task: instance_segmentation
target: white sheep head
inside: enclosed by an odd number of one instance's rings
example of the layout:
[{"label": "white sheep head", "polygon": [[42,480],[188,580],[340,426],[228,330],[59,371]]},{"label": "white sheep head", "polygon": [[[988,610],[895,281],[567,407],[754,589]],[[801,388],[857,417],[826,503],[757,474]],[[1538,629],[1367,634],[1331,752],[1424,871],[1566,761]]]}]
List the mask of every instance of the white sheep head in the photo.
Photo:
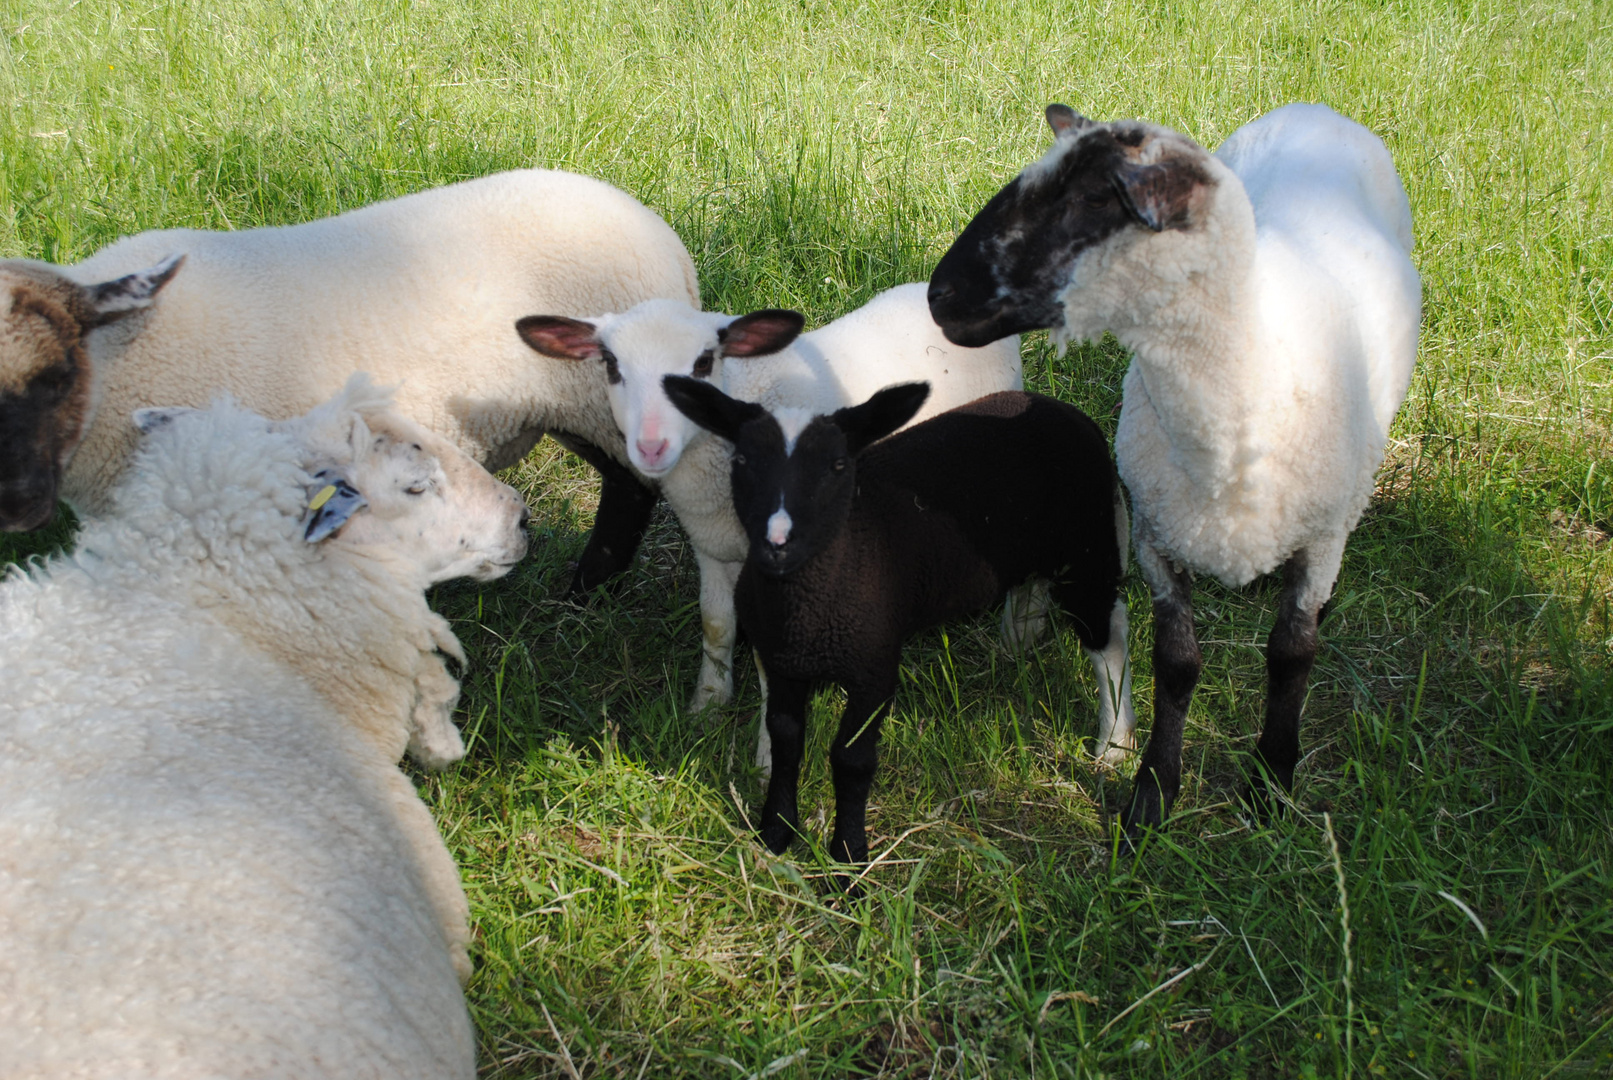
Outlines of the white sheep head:
[{"label": "white sheep head", "polygon": [[642,302],[625,313],[584,320],[552,316],[529,316],[517,322],[517,331],[534,350],[549,357],[577,361],[599,361],[605,365],[609,399],[615,421],[624,434],[630,463],[648,478],[663,479],[677,464],[687,444],[701,429],[670,404],[661,381],[668,375],[688,376],[722,386],[724,360],[772,355],[792,345],[805,323],[801,313],[782,309],[766,309],[741,316],[699,311],[680,301],[659,299]]}]

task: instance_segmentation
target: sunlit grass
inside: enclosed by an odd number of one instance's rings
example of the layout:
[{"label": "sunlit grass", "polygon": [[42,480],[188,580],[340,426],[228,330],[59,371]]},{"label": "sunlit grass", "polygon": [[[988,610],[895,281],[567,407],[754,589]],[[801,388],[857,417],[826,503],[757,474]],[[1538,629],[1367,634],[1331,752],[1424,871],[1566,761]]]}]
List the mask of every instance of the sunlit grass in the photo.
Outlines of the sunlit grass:
[{"label": "sunlit grass", "polygon": [[[470,652],[462,719],[472,750],[464,766],[421,782],[463,870],[476,924],[478,969],[469,991],[490,1076],[654,1077],[845,1076],[1591,1076],[1613,1071],[1613,689],[1608,684],[1613,346],[1613,37],[1606,3],[1231,3],[1040,5],[998,0],[462,4],[439,0],[78,4],[0,0],[0,254],[72,262],[125,232],[155,227],[237,228],[298,221],[464,177],[531,164],[577,169],[619,184],[667,216],[696,257],[707,305],[733,310],[789,304],[821,321],[928,269],[975,209],[1047,141],[1040,108],[1055,99],[1096,117],[1147,116],[1214,144],[1246,120],[1288,100],[1324,100],[1384,136],[1412,197],[1426,300],[1422,356],[1374,502],[1347,551],[1310,700],[1295,814],[1271,831],[1249,832],[1231,807],[1260,719],[1272,585],[1198,592],[1206,672],[1189,721],[1186,786],[1173,826],[1136,861],[1115,858],[1109,824],[1128,783],[1082,756],[1095,722],[1090,672],[1068,630],[1020,662],[1003,654],[989,616],[912,643],[873,798],[868,901],[846,908],[827,902],[821,850],[769,857],[748,836],[761,785],[749,766],[758,694],[746,660],[736,706],[693,719],[680,714],[698,667],[696,574],[675,524],[663,516],[619,594],[580,609],[557,600],[591,518],[596,489],[587,470],[546,444],[512,474],[534,505],[535,555],[502,583],[437,591]],[[1026,344],[1027,381],[1112,423],[1125,359],[1110,343],[1055,357],[1038,336]],[[801,804],[816,836],[831,805],[825,747],[838,693],[819,697]],[[1151,693],[1146,590],[1132,582],[1133,648],[1144,722]],[[0,539],[0,558],[51,549],[68,534]]]}]

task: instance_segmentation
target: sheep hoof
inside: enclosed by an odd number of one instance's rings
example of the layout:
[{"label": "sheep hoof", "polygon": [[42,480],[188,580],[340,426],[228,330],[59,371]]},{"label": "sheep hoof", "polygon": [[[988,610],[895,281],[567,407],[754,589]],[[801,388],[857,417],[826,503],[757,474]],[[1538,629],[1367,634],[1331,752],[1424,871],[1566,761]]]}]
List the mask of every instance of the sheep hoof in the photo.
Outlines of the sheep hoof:
[{"label": "sheep hoof", "polygon": [[713,705],[720,706],[728,704],[732,696],[731,688],[704,685],[699,687],[691,699],[688,709],[689,713],[696,714]]},{"label": "sheep hoof", "polygon": [[787,849],[798,831],[789,823],[781,819],[776,819],[764,825],[758,830],[758,836],[763,845],[775,855],[782,855]]},{"label": "sheep hoof", "polygon": [[1096,761],[1111,768],[1120,769],[1135,755],[1135,745],[1111,744],[1101,753],[1094,755]]},{"label": "sheep hoof", "polygon": [[1122,826],[1124,834],[1124,849],[1128,852],[1134,852],[1148,830],[1162,830],[1174,797],[1167,797],[1151,774],[1139,774],[1132,800],[1122,818]]},{"label": "sheep hoof", "polygon": [[1286,817],[1289,800],[1288,795],[1291,785],[1278,781],[1279,791],[1274,792],[1265,768],[1257,764],[1242,795],[1242,800],[1250,812],[1251,824],[1266,825]]}]

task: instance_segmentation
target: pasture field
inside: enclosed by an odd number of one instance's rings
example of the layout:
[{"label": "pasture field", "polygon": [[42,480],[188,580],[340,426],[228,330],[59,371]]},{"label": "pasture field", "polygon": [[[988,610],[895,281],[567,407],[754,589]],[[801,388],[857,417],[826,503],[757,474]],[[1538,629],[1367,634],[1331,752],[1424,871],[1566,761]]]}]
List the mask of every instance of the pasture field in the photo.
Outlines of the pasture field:
[{"label": "pasture field", "polygon": [[[1383,135],[1413,202],[1426,300],[1422,352],[1373,505],[1349,546],[1312,688],[1294,813],[1267,830],[1246,828],[1233,802],[1259,725],[1274,584],[1198,593],[1206,671],[1189,721],[1186,785],[1171,826],[1136,858],[1117,856],[1111,823],[1130,782],[1082,756],[1096,721],[1090,672],[1067,628],[1022,663],[1001,652],[994,615],[913,642],[872,799],[869,898],[851,907],[829,902],[819,849],[769,857],[748,834],[761,783],[750,766],[758,690],[747,658],[733,708],[684,716],[699,659],[695,563],[665,510],[621,591],[582,608],[558,600],[589,526],[597,489],[587,468],[546,443],[512,474],[534,506],[535,554],[503,582],[436,593],[470,653],[461,718],[472,751],[458,768],[417,778],[461,866],[475,921],[477,970],[468,990],[488,1077],[1577,1077],[1613,1075],[1613,622],[1613,6],[1605,0],[1211,0],[1027,3],[1020,0],[261,0],[0,0],[0,255],[73,261],[131,230],[292,223],[450,181],[531,164],[575,169],[615,182],[665,215],[694,253],[710,308],[800,307],[815,324],[928,270],[975,209],[1049,141],[1040,109],[1056,99],[1097,118],[1144,116],[1215,145],[1242,122],[1289,100],[1323,100]],[[1027,381],[1112,423],[1125,359],[1112,341],[1055,357],[1040,333],[1025,342]],[[838,695],[820,695],[802,806],[817,830],[831,805],[825,746]],[[1147,593],[1132,575],[1132,648],[1144,728],[1152,697]],[[0,541],[3,561],[68,543],[66,529]]]}]

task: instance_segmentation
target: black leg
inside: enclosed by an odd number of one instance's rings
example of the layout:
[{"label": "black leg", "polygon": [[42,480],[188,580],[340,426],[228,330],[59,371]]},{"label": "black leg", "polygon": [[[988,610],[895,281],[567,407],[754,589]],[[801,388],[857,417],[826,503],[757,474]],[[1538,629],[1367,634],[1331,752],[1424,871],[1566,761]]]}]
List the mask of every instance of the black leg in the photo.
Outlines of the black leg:
[{"label": "black leg", "polygon": [[1153,607],[1155,635],[1153,656],[1155,687],[1154,724],[1138,769],[1133,796],[1122,822],[1128,841],[1137,842],[1145,829],[1162,826],[1180,790],[1182,745],[1185,718],[1201,668],[1201,654],[1194,630],[1190,577],[1187,571],[1165,568],[1163,588],[1155,582]]},{"label": "black leg", "polygon": [[838,860],[855,864],[866,863],[868,855],[866,832],[866,807],[877,763],[877,747],[883,720],[894,693],[893,682],[873,689],[848,687],[848,698],[840,726],[830,752],[830,757],[836,802],[836,818],[829,854]]},{"label": "black leg", "polygon": [[579,597],[606,583],[629,567],[646,531],[659,495],[658,489],[644,482],[637,474],[595,445],[568,434],[550,432],[551,437],[600,472],[602,482],[601,495],[594,526],[567,592],[568,596]]},{"label": "black leg", "polygon": [[785,851],[800,830],[797,798],[799,774],[806,733],[806,720],[811,686],[807,681],[771,676],[768,681],[766,723],[771,742],[773,768],[762,812],[759,836],[764,845],[777,855]]},{"label": "black leg", "polygon": [[1310,583],[1308,554],[1301,550],[1284,565],[1284,585],[1277,618],[1267,644],[1268,689],[1265,726],[1256,748],[1256,768],[1250,779],[1249,802],[1259,816],[1266,820],[1277,807],[1265,786],[1274,778],[1285,792],[1291,791],[1294,773],[1300,754],[1299,727],[1310,675],[1319,645],[1318,621],[1321,604],[1305,602]]}]

